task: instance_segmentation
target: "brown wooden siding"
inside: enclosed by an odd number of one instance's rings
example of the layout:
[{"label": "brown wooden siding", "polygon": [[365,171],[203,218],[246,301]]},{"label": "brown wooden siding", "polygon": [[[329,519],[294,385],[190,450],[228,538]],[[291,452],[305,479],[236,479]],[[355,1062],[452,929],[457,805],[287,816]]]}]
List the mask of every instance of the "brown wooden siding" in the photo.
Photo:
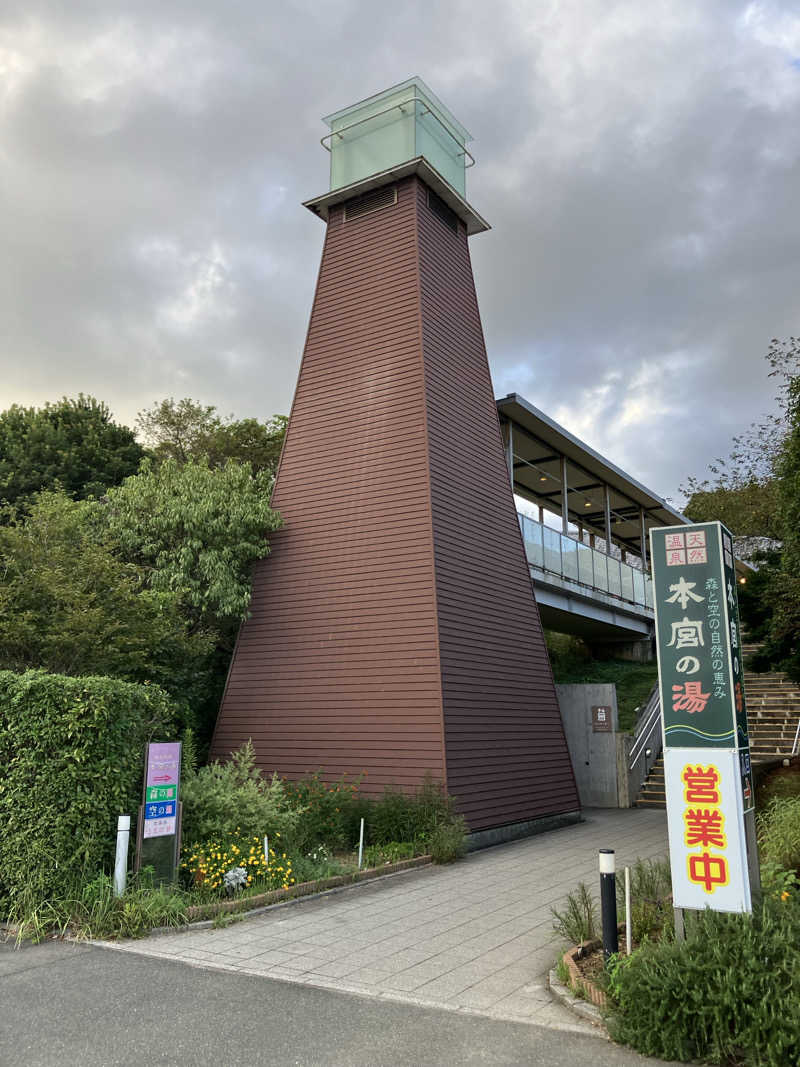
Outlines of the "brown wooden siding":
[{"label": "brown wooden siding", "polygon": [[240,633],[211,751],[220,758],[252,737],[261,767],[292,779],[320,768],[327,779],[366,771],[365,788],[375,791],[390,783],[413,789],[428,770],[457,796],[473,830],[575,809],[579,806],[506,471],[463,226],[457,235],[428,209],[425,186],[414,177],[398,184],[398,204],[344,223],[341,207],[331,213],[304,357],[273,498],[286,523],[254,575],[252,615]]},{"label": "brown wooden siding", "polygon": [[456,796],[472,830],[580,808],[539,617],[528,572],[502,444],[474,286],[466,234],[462,225],[456,234],[428,207],[426,186],[418,182],[417,193],[421,293],[440,651],[441,658],[448,790]]},{"label": "brown wooden siding", "polygon": [[303,361],[272,503],[284,516],[285,528],[273,538],[273,553],[256,568],[251,617],[241,630],[211,752],[220,758],[252,736],[260,766],[292,779],[321,768],[326,778],[366,773],[364,787],[375,792],[390,783],[413,789],[428,771],[444,780],[441,692],[435,600],[425,406],[420,336],[415,187],[409,181],[399,188],[398,204],[344,223],[341,208],[330,217]]}]

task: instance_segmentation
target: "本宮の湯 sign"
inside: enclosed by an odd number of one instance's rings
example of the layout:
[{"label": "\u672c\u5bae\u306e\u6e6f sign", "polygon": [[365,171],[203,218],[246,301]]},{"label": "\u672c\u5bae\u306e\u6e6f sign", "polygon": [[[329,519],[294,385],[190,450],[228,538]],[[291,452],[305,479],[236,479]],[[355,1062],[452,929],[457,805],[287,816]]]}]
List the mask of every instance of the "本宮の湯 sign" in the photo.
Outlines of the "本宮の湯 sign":
[{"label": "\u672c\u5bae\u306e\u6e6f sign", "polygon": [[719,522],[651,529],[650,533],[671,866],[674,907],[742,912],[752,910],[752,893],[758,889],[752,781],[732,536]]}]

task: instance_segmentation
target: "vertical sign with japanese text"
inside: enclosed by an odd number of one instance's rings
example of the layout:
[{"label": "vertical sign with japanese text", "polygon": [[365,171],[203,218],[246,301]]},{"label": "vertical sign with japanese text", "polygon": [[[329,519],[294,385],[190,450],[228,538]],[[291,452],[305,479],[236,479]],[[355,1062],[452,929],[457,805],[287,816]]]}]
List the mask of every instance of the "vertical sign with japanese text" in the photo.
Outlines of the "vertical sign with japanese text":
[{"label": "vertical sign with japanese text", "polygon": [[175,835],[176,825],[180,769],[181,743],[149,743],[147,751],[147,765],[146,769],[143,838]]},{"label": "vertical sign with japanese text", "polygon": [[754,840],[753,821],[753,794],[732,539],[730,534],[719,522],[651,529],[651,555],[664,746],[665,772],[674,905],[683,908],[710,908],[723,911],[750,911],[754,873]]},{"label": "vertical sign with japanese text", "polygon": [[159,882],[172,882],[176,876],[180,839],[181,808],[179,794],[180,788],[181,742],[152,742],[146,747],[143,803],[140,808],[137,838],[137,871],[146,866],[152,868],[155,880]]}]

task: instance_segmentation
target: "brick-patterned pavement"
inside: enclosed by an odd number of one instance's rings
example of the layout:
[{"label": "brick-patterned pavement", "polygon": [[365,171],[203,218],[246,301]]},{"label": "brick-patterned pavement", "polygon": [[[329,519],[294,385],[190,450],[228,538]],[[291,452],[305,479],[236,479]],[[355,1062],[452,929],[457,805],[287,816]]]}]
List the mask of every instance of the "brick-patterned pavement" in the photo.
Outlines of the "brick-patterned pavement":
[{"label": "brick-patterned pavement", "polygon": [[273,909],[220,929],[203,929],[114,944],[117,949],[180,961],[190,965],[264,976],[365,995],[585,1031],[590,1028],[551,999],[544,980],[561,947],[553,932],[550,906],[559,904],[581,880],[597,886],[597,850],[602,847],[616,848],[618,870],[637,859],[667,855],[666,813],[655,809],[587,811],[584,823],[472,854],[454,866],[423,868]]}]

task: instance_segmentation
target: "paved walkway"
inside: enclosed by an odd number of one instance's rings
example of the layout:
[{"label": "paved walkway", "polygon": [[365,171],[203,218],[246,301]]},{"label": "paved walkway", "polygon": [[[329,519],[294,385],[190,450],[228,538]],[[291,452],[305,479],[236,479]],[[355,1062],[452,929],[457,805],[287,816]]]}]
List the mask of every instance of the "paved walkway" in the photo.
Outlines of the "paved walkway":
[{"label": "paved walkway", "polygon": [[580,880],[597,885],[597,848],[616,848],[618,869],[636,859],[667,855],[666,812],[640,809],[591,812],[582,824],[472,854],[455,866],[425,868],[281,907],[220,929],[207,929],[114,944],[124,951],[175,960],[195,966],[261,975],[315,986],[585,1032],[589,1027],[552,1000],[544,981],[560,947],[552,929],[551,905],[559,905]]}]

